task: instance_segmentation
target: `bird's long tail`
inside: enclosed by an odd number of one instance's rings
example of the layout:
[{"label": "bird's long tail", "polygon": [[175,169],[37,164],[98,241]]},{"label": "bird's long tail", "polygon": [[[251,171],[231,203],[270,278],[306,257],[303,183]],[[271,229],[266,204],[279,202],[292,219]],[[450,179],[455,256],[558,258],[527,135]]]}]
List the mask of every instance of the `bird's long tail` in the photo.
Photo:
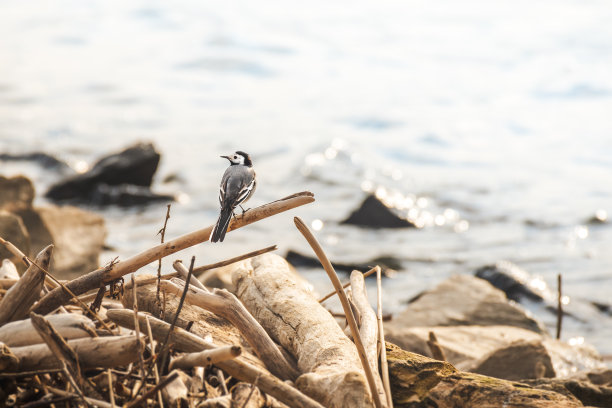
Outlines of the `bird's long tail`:
[{"label": "bird's long tail", "polygon": [[219,217],[215,226],[212,232],[210,240],[212,242],[223,242],[230,221],[233,214],[232,208],[222,208]]}]

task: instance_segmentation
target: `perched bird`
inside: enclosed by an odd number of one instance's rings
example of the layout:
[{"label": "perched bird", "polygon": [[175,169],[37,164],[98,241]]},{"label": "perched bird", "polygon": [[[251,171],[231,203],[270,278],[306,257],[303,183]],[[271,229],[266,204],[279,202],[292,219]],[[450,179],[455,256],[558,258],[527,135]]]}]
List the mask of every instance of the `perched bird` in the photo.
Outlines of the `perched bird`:
[{"label": "perched bird", "polygon": [[210,241],[212,242],[223,241],[231,218],[235,208],[248,200],[254,192],[256,187],[256,175],[249,154],[241,151],[237,151],[231,156],[220,156],[229,160],[230,165],[226,170],[222,178],[220,186],[219,199],[221,210],[216,224],[211,234]]}]

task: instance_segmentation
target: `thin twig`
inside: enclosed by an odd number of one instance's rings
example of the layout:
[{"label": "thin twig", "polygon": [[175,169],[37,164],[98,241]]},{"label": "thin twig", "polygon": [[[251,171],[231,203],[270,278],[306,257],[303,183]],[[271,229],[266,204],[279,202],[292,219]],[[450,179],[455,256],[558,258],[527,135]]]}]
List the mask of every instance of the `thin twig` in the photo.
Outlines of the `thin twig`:
[{"label": "thin twig", "polygon": [[251,385],[251,388],[249,393],[241,408],[245,408],[247,404],[250,400],[252,396],[258,382],[260,375],[258,375],[255,380]]},{"label": "thin twig", "polygon": [[563,314],[562,295],[562,275],[558,273],[557,279],[558,291],[558,304],[557,311],[556,334],[556,339],[560,339],[561,334]]},{"label": "thin twig", "polygon": [[145,402],[148,398],[156,393],[161,390],[178,377],[178,372],[173,372],[164,379],[157,384],[157,385],[146,392],[141,396],[137,399],[132,401],[125,405],[125,408],[133,408]]},{"label": "thin twig", "polygon": [[376,270],[377,294],[377,309],[378,331],[380,350],[380,367],[382,374],[382,380],[385,391],[388,407],[393,408],[393,404],[390,383],[388,364],[386,350],[386,346],[384,334],[382,304],[382,272],[380,267],[376,266],[374,269]]},{"label": "thin twig", "polygon": [[212,269],[217,268],[231,264],[269,252],[273,251],[277,249],[277,245],[273,245],[259,250],[254,251],[232,258],[211,264],[201,266],[194,268],[193,273],[197,275],[205,271]]},{"label": "thin twig", "polygon": [[[170,218],[170,212],[171,204],[167,204],[167,210],[163,227],[158,233],[161,237],[161,244],[165,243],[164,242],[168,219]],[[159,295],[160,293],[161,270],[162,266],[162,258],[159,258],[158,264],[157,277],[157,287],[156,298],[159,303],[161,300]]]},{"label": "thin twig", "polygon": [[347,319],[369,386],[374,403],[377,408],[382,408],[382,403],[375,384],[374,375],[368,362],[365,350],[361,340],[358,327],[350,305],[337,274],[319,243],[305,223],[298,217],[294,217],[294,222],[298,230],[300,231],[314,251],[333,284],[339,297]]},{"label": "thin twig", "polygon": [[[189,272],[187,268],[183,264],[181,260],[175,260],[173,263],[173,268],[177,271],[178,275],[186,281]],[[192,274],[190,281],[192,285],[206,292],[210,291]]]},{"label": "thin twig", "polygon": [[[318,302],[321,303],[335,295],[337,292],[334,290],[325,296],[321,298]],[[365,278],[371,275],[376,272],[376,268],[381,268],[378,266],[376,266],[363,274],[364,279]],[[350,286],[350,281],[346,283],[341,287],[344,289]]]},{"label": "thin twig", "polygon": [[109,395],[110,403],[112,408],[115,408],[115,399],[114,394],[112,377],[111,370],[107,368],[107,376],[109,388]]},{"label": "thin twig", "polygon": [[[147,333],[149,338],[151,350],[152,355],[155,355],[155,345],[153,336],[150,323],[148,317],[149,316],[145,316],[146,325],[147,329]],[[155,384],[158,384],[160,380],[159,376],[159,372],[156,359],[154,357],[153,362],[153,367],[152,367],[155,378]],[[158,391],[158,400],[161,408],[163,406],[163,401],[161,391]],[[135,322],[135,327],[138,326],[138,322]]]},{"label": "thin twig", "polygon": [[226,381],[224,374],[222,370],[217,368],[216,372],[215,373],[218,378],[224,395],[230,394],[229,393],[227,386]]},{"label": "thin twig", "polygon": [[140,340],[140,330],[138,322],[138,307],[137,298],[138,300],[137,291],[137,285],[133,274],[131,275],[132,291],[132,298],[133,296],[132,308],[134,316],[135,328],[137,343],[137,349],[139,366],[143,383],[146,382],[146,375],[144,363],[143,350],[143,346]]}]

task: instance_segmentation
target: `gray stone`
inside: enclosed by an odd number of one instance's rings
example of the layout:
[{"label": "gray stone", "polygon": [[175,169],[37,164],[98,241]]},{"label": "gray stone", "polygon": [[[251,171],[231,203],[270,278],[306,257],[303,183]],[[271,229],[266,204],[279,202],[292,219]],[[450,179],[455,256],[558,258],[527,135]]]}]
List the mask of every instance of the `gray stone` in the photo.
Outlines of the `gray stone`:
[{"label": "gray stone", "polygon": [[9,178],[0,175],[0,209],[8,211],[14,211],[18,209],[30,208],[35,195],[35,191],[32,182],[27,178],[23,176],[17,176]]}]

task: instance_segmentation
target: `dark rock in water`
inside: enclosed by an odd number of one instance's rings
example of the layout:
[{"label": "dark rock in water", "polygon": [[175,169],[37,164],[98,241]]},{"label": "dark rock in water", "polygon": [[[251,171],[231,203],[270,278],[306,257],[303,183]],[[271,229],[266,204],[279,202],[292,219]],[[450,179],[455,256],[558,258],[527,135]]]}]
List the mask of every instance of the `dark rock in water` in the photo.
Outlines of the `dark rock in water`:
[{"label": "dark rock in water", "polygon": [[101,184],[112,186],[127,184],[138,186],[150,187],[153,177],[159,164],[160,156],[151,143],[146,144],[140,143],[121,152],[107,156],[99,160],[90,171],[69,178],[52,186],[46,194],[48,198],[55,200],[90,200],[97,186]]},{"label": "dark rock in water", "polygon": [[70,168],[67,163],[56,158],[46,153],[40,152],[31,152],[33,153],[19,154],[9,154],[5,153],[0,155],[0,161],[30,161],[35,162],[45,168],[49,169],[62,170],[66,170]]},{"label": "dark rock in water", "polygon": [[602,209],[598,210],[597,210],[593,216],[587,220],[587,223],[591,225],[596,225],[607,224],[609,221],[608,215],[606,211]]},{"label": "dark rock in water", "polygon": [[[337,271],[350,273],[354,270],[367,271],[376,265],[380,265],[384,276],[393,273],[393,271],[401,269],[401,262],[395,258],[388,256],[375,258],[369,262],[361,263],[349,263],[351,264],[332,262],[333,267]],[[289,249],[285,257],[285,258],[290,264],[296,267],[323,268],[317,258],[304,255]]]},{"label": "dark rock in water", "polygon": [[508,261],[501,261],[491,265],[483,266],[475,271],[475,276],[485,280],[504,292],[508,298],[515,301],[519,301],[524,298],[536,301],[543,301],[549,294],[546,286],[544,282],[533,277],[526,271],[515,264]]},{"label": "dark rock in water", "polygon": [[30,208],[35,195],[35,191],[32,182],[27,178],[23,176],[17,176],[10,178],[0,176],[0,209],[3,209],[7,211],[13,211],[26,208]]},{"label": "dark rock in water", "polygon": [[132,185],[126,185],[110,186],[103,184],[97,186],[90,196],[90,202],[101,206],[110,205],[126,206],[141,205],[158,202],[170,202],[175,200],[174,196],[170,195],[153,193],[150,188]]},{"label": "dark rock in water", "polygon": [[398,215],[377,198],[373,195],[368,195],[359,208],[352,213],[348,218],[341,222],[341,224],[348,224],[374,228],[397,228],[416,227],[413,223]]}]

